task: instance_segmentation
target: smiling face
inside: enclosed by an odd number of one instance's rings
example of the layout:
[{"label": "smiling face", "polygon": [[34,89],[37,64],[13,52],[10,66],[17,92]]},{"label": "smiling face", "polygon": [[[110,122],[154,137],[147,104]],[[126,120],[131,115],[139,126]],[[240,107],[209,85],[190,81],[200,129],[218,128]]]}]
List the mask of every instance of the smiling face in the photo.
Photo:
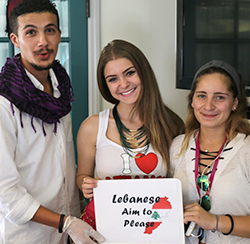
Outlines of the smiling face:
[{"label": "smiling face", "polygon": [[237,98],[234,99],[232,92],[228,90],[229,84],[228,78],[221,74],[217,73],[208,74],[201,76],[195,90],[192,102],[192,108],[193,106],[195,116],[199,123],[201,128],[209,128],[225,130],[226,128],[226,123],[231,113],[237,106],[238,102]]},{"label": "smiling face", "polygon": [[136,102],[139,97],[141,89],[141,82],[137,72],[132,63],[129,59],[125,58],[120,58],[113,60],[109,61],[105,66],[104,71],[104,76],[109,90],[112,96],[116,99],[120,101],[120,105],[122,103],[132,105]]},{"label": "smiling face", "polygon": [[58,28],[57,20],[57,16],[49,12],[43,12],[41,13],[30,13],[22,15],[18,17],[18,36],[13,33],[10,36],[10,37],[14,45],[18,48],[20,48],[21,56],[21,60],[23,65],[30,73],[34,74],[38,71],[44,70],[48,70],[52,65],[55,59],[57,52],[58,47],[60,40],[61,32]]}]

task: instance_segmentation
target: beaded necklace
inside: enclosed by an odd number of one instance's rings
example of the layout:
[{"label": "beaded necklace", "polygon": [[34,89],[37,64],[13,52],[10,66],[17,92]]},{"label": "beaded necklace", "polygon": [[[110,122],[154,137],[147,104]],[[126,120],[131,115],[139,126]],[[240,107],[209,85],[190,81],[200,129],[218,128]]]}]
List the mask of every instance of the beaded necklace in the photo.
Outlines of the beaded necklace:
[{"label": "beaded necklace", "polygon": [[[135,158],[137,156],[132,156],[132,154],[136,153],[131,149],[135,149],[140,146],[145,145],[145,147],[137,153],[141,153],[143,155],[142,156],[146,154],[148,150],[149,146],[149,141],[147,136],[146,133],[144,125],[143,125],[139,128],[135,130],[131,130],[125,127],[123,123],[121,121],[117,111],[117,104],[116,104],[113,109],[113,116],[115,120],[116,124],[120,137],[123,149],[128,155]],[[138,143],[134,143],[138,141],[139,141]],[[141,138],[145,137],[144,139]],[[138,140],[142,139],[141,141]]]}]

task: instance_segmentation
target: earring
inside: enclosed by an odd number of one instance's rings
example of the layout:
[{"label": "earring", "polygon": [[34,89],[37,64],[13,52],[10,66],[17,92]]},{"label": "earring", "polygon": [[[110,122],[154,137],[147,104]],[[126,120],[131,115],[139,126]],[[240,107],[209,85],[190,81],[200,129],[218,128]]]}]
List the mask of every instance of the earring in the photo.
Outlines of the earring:
[{"label": "earring", "polygon": [[236,110],[236,106],[234,106],[233,109],[234,112]]}]

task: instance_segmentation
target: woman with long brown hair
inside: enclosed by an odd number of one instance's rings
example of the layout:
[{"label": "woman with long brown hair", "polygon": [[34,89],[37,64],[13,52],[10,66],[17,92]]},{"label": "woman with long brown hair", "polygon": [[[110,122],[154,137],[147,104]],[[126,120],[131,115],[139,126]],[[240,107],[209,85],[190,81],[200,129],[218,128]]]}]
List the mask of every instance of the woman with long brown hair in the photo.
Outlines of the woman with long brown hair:
[{"label": "woman with long brown hair", "polygon": [[144,178],[161,178],[166,177],[168,172],[170,163],[169,158],[169,149],[173,138],[178,135],[184,132],[184,123],[172,110],[165,106],[162,100],[154,73],[148,61],[143,53],[137,47],[130,43],[122,40],[114,40],[107,45],[101,52],[97,69],[97,78],[100,91],[103,97],[109,102],[115,105],[112,109],[105,110],[96,115],[91,116],[83,122],[79,130],[77,140],[78,160],[77,184],[86,198],[93,198],[93,188],[97,186],[97,179],[121,179]]}]

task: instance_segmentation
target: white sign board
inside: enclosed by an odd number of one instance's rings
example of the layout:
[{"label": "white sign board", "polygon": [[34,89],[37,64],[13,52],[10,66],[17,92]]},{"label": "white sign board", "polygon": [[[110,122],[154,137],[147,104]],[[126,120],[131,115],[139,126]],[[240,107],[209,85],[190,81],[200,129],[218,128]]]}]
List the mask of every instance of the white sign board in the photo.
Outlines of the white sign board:
[{"label": "white sign board", "polygon": [[105,243],[124,243],[137,244],[141,243],[168,244],[184,244],[184,238],[183,207],[181,185],[179,179],[132,179],[130,180],[104,180],[98,181],[98,187],[94,189],[94,199],[97,229],[106,239]]}]

